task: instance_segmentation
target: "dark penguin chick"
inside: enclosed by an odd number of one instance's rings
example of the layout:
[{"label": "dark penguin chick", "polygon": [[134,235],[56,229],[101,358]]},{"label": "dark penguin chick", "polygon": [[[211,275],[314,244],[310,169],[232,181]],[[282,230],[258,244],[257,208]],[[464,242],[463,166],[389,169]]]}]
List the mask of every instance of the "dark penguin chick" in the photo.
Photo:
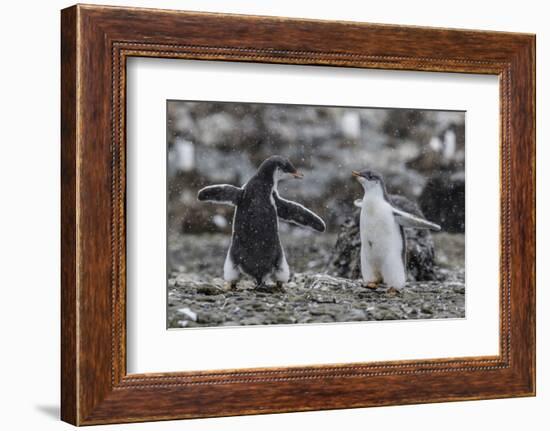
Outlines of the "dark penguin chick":
[{"label": "dark penguin chick", "polygon": [[410,228],[440,230],[439,226],[415,215],[406,212],[394,207],[387,195],[383,179],[381,175],[369,170],[358,171],[352,171],[352,175],[358,180],[363,187],[364,193],[363,199],[355,201],[355,205],[361,208],[360,221],[361,255],[361,270],[363,279],[369,287],[375,287],[379,281],[396,288],[404,287],[406,280],[406,240],[404,228]]},{"label": "dark penguin chick", "polygon": [[271,156],[262,163],[254,176],[241,188],[230,185],[216,185],[205,187],[198,192],[198,200],[228,204],[236,207],[233,220],[232,241],[224,265],[224,279],[234,288],[242,272],[256,279],[257,287],[263,284],[269,275],[273,275],[279,288],[289,279],[290,271],[280,241],[278,229],[278,218],[322,232],[325,230],[325,224],[321,218],[300,204],[281,198],[276,189],[280,180],[288,177],[299,178],[303,177],[288,159],[280,156]]}]

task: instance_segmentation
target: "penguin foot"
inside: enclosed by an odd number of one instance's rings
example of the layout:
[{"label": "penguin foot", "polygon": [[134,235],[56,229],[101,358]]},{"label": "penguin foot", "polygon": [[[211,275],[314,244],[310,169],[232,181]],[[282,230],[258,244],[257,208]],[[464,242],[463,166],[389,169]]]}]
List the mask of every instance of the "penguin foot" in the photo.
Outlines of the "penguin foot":
[{"label": "penguin foot", "polygon": [[284,287],[284,283],[280,281],[277,281],[275,287],[277,291],[283,292],[285,291]]},{"label": "penguin foot", "polygon": [[388,296],[392,297],[400,295],[401,291],[396,288],[392,286],[388,288],[386,292]]},{"label": "penguin foot", "polygon": [[236,290],[237,288],[237,282],[235,281],[231,282],[225,282],[224,285],[223,290],[227,291]]},{"label": "penguin foot", "polygon": [[364,283],[363,286],[370,289],[376,289],[380,286],[379,285],[377,282],[367,282],[369,283]]}]

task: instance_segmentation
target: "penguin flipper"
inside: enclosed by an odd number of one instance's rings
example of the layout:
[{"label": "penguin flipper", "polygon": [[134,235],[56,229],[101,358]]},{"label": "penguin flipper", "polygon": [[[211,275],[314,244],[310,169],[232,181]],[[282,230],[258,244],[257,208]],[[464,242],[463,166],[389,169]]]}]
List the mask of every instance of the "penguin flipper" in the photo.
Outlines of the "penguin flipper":
[{"label": "penguin flipper", "polygon": [[434,223],[428,221],[422,218],[404,211],[402,211],[394,207],[392,207],[393,214],[396,221],[399,225],[405,228],[427,229],[435,231],[440,231],[441,227]]},{"label": "penguin flipper", "polygon": [[322,219],[310,210],[298,203],[281,198],[277,192],[273,192],[273,197],[276,205],[278,217],[288,222],[302,226],[309,227],[317,231],[322,232],[326,231],[326,225]]},{"label": "penguin flipper", "polygon": [[243,190],[240,188],[230,185],[223,184],[219,185],[214,185],[205,187],[199,190],[197,197],[199,201],[203,201],[212,202],[230,205],[237,206],[240,200]]}]

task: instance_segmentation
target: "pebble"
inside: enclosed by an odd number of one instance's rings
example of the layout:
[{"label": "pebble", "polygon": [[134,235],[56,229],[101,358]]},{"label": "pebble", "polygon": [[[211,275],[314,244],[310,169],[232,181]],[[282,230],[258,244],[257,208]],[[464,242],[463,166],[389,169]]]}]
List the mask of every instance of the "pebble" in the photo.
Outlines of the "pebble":
[{"label": "pebble", "polygon": [[181,314],[185,315],[188,318],[193,321],[196,321],[197,319],[197,313],[194,312],[190,309],[186,307],[187,308],[182,308],[177,310],[178,313]]},{"label": "pebble", "polygon": [[218,326],[215,324],[218,324],[226,320],[223,314],[214,312],[202,312],[198,314],[197,319],[197,323],[206,324],[205,326]]},{"label": "pebble", "polygon": [[429,308],[426,306],[422,306],[421,311],[422,312],[426,314],[432,314],[435,312],[430,308]]},{"label": "pebble", "polygon": [[199,286],[198,286],[196,290],[198,294],[209,295],[218,295],[222,293],[221,289],[217,288],[217,287],[204,284]]}]

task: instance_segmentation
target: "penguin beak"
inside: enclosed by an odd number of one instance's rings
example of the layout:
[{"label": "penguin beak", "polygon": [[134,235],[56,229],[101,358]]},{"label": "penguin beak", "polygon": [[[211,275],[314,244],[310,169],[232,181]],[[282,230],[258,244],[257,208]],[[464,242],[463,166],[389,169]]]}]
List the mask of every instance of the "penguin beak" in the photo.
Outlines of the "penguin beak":
[{"label": "penguin beak", "polygon": [[362,176],[359,172],[355,171],[352,171],[352,176],[355,177],[362,177]]},{"label": "penguin beak", "polygon": [[297,171],[293,173],[292,174],[293,177],[298,179],[302,179],[304,176],[303,174]]}]

